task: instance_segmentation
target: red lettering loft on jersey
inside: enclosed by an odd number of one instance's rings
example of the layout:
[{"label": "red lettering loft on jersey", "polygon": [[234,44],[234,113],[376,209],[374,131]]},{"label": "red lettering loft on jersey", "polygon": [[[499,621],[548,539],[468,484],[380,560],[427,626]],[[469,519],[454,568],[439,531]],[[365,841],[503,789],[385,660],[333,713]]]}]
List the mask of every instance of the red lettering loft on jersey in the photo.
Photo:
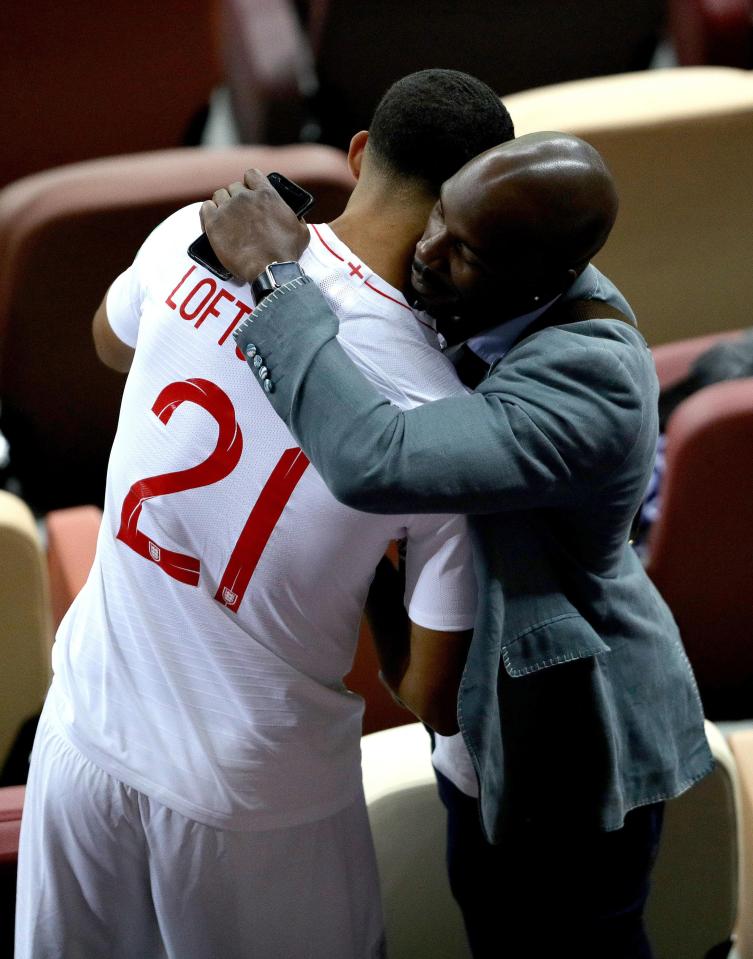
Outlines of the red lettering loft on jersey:
[{"label": "red lettering loft on jersey", "polygon": [[[217,345],[222,346],[236,327],[253,311],[253,307],[243,302],[218,284],[216,280],[210,277],[204,277],[195,283],[187,282],[196,269],[196,265],[191,267],[167,296],[165,302],[168,307],[177,312],[182,319],[194,323],[194,328],[198,330],[209,316],[224,320],[230,315],[229,305],[234,303],[235,311],[224,331],[217,340]],[[235,346],[235,355],[241,360],[246,360],[239,348]],[[227,301],[228,310],[222,310],[223,301]]]}]

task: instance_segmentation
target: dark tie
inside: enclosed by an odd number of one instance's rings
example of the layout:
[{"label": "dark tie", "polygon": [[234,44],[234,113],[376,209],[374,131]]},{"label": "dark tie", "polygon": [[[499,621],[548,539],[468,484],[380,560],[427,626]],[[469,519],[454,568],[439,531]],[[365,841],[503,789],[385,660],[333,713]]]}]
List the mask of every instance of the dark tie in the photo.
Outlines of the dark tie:
[{"label": "dark tie", "polygon": [[490,365],[470,349],[467,344],[463,343],[446,349],[445,354],[452,362],[461,381],[473,390],[486,376]]}]

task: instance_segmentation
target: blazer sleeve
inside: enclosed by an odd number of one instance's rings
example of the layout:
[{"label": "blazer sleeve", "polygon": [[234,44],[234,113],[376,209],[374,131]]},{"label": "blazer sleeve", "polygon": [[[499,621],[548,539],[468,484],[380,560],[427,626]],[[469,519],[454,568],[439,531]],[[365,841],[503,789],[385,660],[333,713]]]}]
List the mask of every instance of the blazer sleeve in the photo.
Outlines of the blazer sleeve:
[{"label": "blazer sleeve", "polygon": [[378,513],[419,512],[489,513],[531,507],[579,505],[625,461],[642,428],[646,388],[639,365],[623,363],[635,344],[571,332],[577,327],[591,328],[594,322],[544,329],[513,349],[475,393],[445,398],[404,412],[381,397],[345,354],[336,338],[339,323],[313,282],[306,280],[289,283],[263,301],[235,334],[242,351],[253,343],[269,373],[273,390],[266,394],[337,499],[355,508]]}]

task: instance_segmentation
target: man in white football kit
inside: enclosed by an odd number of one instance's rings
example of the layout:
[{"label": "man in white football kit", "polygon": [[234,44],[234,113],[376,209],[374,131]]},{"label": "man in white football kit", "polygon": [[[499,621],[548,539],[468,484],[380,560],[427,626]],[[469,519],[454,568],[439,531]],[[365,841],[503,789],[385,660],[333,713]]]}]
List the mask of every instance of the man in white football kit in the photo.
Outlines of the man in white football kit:
[{"label": "man in white football kit", "polygon": [[[400,693],[424,720],[453,732],[458,653],[473,623],[475,589],[464,519],[446,516],[376,516],[337,504],[249,375],[230,334],[254,306],[247,285],[218,279],[188,258],[185,250],[201,229],[197,204],[173,214],[149,236],[129,269],[114,281],[94,321],[99,355],[129,372],[109,466],[104,514],[92,573],[58,631],[53,654],[54,677],[35,744],[20,843],[16,957],[118,957],[367,959],[384,951],[378,884],[360,777],[361,700],[342,685],[354,655],[358,625],[373,571],[391,539],[407,538],[405,602],[413,627]],[[414,144],[406,155],[430,154],[436,171],[417,173],[381,150],[384,136],[357,134],[349,157],[359,183],[344,214],[331,225],[311,226],[311,243],[300,264],[315,279],[340,319],[341,342],[388,399],[404,409],[463,389],[425,318],[413,312],[403,295],[409,258],[441,182],[472,155],[508,136],[508,114],[487,87],[452,71],[426,71],[395,85],[384,98],[381,124]]]}]

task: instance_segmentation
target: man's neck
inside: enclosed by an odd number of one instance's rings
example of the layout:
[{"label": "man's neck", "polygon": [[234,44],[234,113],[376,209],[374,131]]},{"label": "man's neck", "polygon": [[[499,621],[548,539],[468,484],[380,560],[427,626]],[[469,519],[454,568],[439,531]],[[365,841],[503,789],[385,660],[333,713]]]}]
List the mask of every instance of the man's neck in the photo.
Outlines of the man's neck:
[{"label": "man's neck", "polygon": [[413,295],[410,285],[410,270],[416,244],[421,237],[431,205],[417,204],[413,207],[397,209],[395,204],[381,204],[374,202],[350,203],[344,213],[329,224],[337,237],[377,274],[388,283],[405,294],[409,302]]}]

